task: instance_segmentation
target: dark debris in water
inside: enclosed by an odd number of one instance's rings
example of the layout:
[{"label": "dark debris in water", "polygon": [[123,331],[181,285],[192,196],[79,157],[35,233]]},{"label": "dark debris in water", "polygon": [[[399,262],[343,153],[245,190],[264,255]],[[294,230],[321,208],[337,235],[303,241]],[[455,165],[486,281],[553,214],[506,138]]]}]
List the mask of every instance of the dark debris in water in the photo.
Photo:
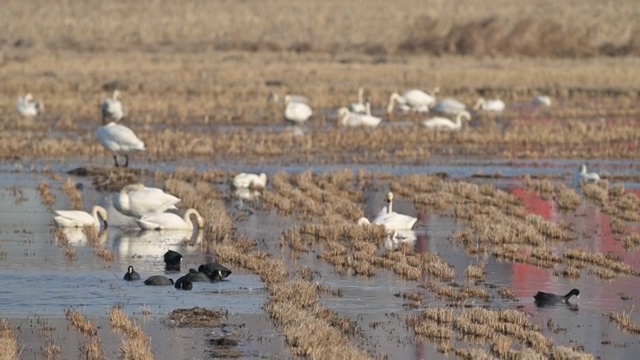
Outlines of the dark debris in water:
[{"label": "dark debris in water", "polygon": [[144,171],[139,169],[123,168],[98,168],[78,167],[67,172],[68,174],[77,176],[90,177],[95,188],[99,191],[106,191],[111,192],[118,191],[123,187],[127,185],[140,182],[139,178],[144,175]]},{"label": "dark debris in water", "polygon": [[227,315],[220,311],[211,310],[199,307],[195,307],[190,309],[177,309],[172,311],[169,317],[177,327],[218,327],[223,324],[222,319]]}]

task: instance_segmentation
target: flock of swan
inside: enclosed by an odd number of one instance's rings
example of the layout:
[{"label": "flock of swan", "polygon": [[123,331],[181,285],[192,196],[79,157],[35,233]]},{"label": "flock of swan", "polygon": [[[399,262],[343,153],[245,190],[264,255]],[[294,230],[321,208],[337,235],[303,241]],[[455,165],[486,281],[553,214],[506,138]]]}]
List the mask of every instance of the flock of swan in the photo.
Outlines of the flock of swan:
[{"label": "flock of swan", "polygon": [[[461,120],[471,120],[470,110],[496,114],[502,113],[506,108],[505,102],[500,99],[487,99],[480,97],[471,109],[455,98],[445,98],[439,101],[435,98],[440,89],[436,87],[428,92],[418,89],[410,89],[401,94],[395,92],[390,95],[386,110],[388,116],[397,108],[404,112],[421,113],[427,113],[431,112],[440,115],[420,121],[429,130],[455,131],[461,129]],[[370,101],[364,101],[364,89],[359,87],[357,97],[358,101],[338,109],[336,118],[338,125],[346,127],[376,127],[382,122],[383,118],[372,115]],[[284,119],[297,125],[305,123],[313,115],[313,111],[309,104],[309,98],[299,95],[285,95],[283,101],[285,106]],[[551,107],[551,99],[547,96],[537,96],[531,104],[536,107],[542,106]],[[273,92],[268,100],[279,102],[281,98]],[[454,117],[455,121],[446,117]]]}]

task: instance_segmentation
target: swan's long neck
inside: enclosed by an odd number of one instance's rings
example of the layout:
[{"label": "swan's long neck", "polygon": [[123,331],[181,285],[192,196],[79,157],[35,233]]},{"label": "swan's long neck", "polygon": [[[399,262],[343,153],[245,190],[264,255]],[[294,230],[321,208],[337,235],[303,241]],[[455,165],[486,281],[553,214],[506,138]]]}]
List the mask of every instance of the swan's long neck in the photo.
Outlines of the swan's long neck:
[{"label": "swan's long neck", "polygon": [[193,225],[194,223],[191,219],[192,214],[194,217],[195,215],[197,227],[200,228],[204,227],[203,221],[202,218],[196,209],[190,208],[185,213],[183,218],[186,223],[190,225],[191,229],[193,229]]},{"label": "swan's long neck", "polygon": [[393,110],[395,103],[395,102],[399,102],[400,104],[404,104],[405,102],[403,98],[399,95],[396,93],[392,93],[389,99],[389,103],[387,107],[387,113],[391,113]]},{"label": "swan's long neck", "polygon": [[99,206],[94,206],[92,210],[92,215],[99,225],[103,222],[104,222],[106,226],[107,221],[107,213],[105,209]]},{"label": "swan's long neck", "polygon": [[389,197],[387,201],[388,201],[387,212],[389,214],[391,214],[393,212],[392,205],[392,197]]},{"label": "swan's long neck", "polygon": [[366,102],[365,107],[366,111],[366,115],[371,116],[370,102]]},{"label": "swan's long neck", "polygon": [[473,108],[474,110],[478,110],[484,108],[486,105],[485,100],[483,98],[479,98]]},{"label": "swan's long neck", "polygon": [[361,104],[363,103],[363,89],[361,86],[358,90],[358,103]]}]

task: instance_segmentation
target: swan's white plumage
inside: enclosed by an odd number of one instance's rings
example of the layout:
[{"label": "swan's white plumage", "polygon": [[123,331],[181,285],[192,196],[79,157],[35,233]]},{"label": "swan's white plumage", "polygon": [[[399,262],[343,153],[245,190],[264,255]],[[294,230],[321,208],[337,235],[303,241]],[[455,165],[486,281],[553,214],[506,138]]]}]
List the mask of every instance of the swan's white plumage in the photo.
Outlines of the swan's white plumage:
[{"label": "swan's white plumage", "polygon": [[552,103],[551,97],[542,95],[541,96],[537,96],[533,101],[533,105],[537,107],[540,106],[551,107]]},{"label": "swan's white plumage", "polygon": [[136,135],[131,129],[123,125],[118,124],[113,121],[97,129],[96,135],[100,144],[108,150],[113,153],[116,162],[116,166],[118,166],[116,155],[125,155],[126,159],[125,167],[128,165],[128,155],[132,153],[143,151],[145,150],[145,144]]},{"label": "swan's white plumage", "polygon": [[195,209],[191,208],[186,211],[182,217],[176,214],[167,212],[152,215],[148,215],[136,220],[136,223],[144,230],[193,230],[194,224],[191,219],[191,215],[195,216],[197,226],[201,229],[205,227],[205,222],[201,215]]},{"label": "swan's white plumage", "polygon": [[362,114],[366,113],[366,106],[363,100],[363,96],[364,90],[361,86],[358,90],[358,102],[350,104],[349,106],[349,110],[353,113],[358,113]]},{"label": "swan's white plumage", "polygon": [[449,119],[441,117],[436,117],[425,120],[422,121],[423,126],[431,130],[450,130],[448,131],[460,130],[462,126],[462,118],[468,120],[472,119],[468,111],[460,111],[456,116],[455,122]]},{"label": "swan's white plumage", "polygon": [[595,172],[588,172],[587,169],[586,164],[582,164],[584,165],[581,165],[580,170],[578,174],[581,182],[597,182],[601,179],[600,178],[599,174]]},{"label": "swan's white plumage", "polygon": [[450,115],[456,115],[462,111],[466,111],[466,105],[458,100],[451,98],[446,98],[436,103],[431,109],[431,111],[439,114]]},{"label": "swan's white plumage", "polygon": [[120,93],[118,90],[114,90],[112,96],[103,100],[101,104],[101,110],[103,121],[104,123],[105,120],[118,122],[125,116],[126,110],[122,103],[119,99]]},{"label": "swan's white plumage", "polygon": [[113,204],[115,209],[124,215],[139,218],[150,215],[162,213],[169,209],[176,209],[175,205],[182,200],[157,188],[152,188],[146,187],[142,184],[133,184],[123,187],[119,193],[113,195]]},{"label": "swan's white plumage", "polygon": [[[343,107],[338,110],[338,115],[337,119],[339,124],[346,127],[359,127],[363,126],[368,127],[375,127],[379,125],[382,120],[381,118],[373,116],[369,114],[360,114],[351,112],[348,108]],[[365,106],[365,112],[367,111]]]},{"label": "swan's white plumage", "polygon": [[481,97],[477,101],[474,107],[474,110],[479,110],[489,112],[499,113],[503,111],[506,106],[503,100],[497,99],[485,99]]},{"label": "swan's white plumage", "polygon": [[108,219],[107,210],[99,206],[93,206],[91,214],[84,211],[72,210],[56,210],[55,212],[54,221],[61,227],[80,227],[89,226],[100,227],[101,223],[101,220],[105,222],[105,227]]},{"label": "swan's white plumage", "polygon": [[33,96],[29,93],[23,97],[19,97],[17,101],[16,108],[17,112],[21,115],[27,117],[34,117],[44,110],[44,104],[33,101]]},{"label": "swan's white plumage", "polygon": [[267,181],[267,175],[264,173],[259,174],[245,173],[239,173],[233,178],[232,183],[236,189],[241,188],[265,188]]},{"label": "swan's white plumage", "polygon": [[408,110],[416,112],[428,112],[430,107],[436,102],[435,93],[437,93],[438,89],[434,89],[433,94],[429,94],[419,89],[412,89],[407,91],[400,96],[397,92],[390,95],[389,102],[387,106],[387,113],[392,113],[396,102],[404,110]]},{"label": "swan's white plumage", "polygon": [[308,104],[304,102],[294,101],[288,94],[285,98],[285,108],[284,115],[285,119],[296,124],[300,124],[305,122],[312,116],[313,112],[311,108]]}]

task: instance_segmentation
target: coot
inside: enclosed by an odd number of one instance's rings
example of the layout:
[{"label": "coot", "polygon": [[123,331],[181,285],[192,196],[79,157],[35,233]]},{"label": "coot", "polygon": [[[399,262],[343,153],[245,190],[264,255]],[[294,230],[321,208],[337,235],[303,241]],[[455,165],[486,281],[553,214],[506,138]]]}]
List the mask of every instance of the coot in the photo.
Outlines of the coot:
[{"label": "coot", "polygon": [[154,275],[145,280],[144,283],[146,285],[153,285],[157,286],[166,285],[173,285],[174,281],[173,280],[161,275]]},{"label": "coot", "polygon": [[200,266],[197,270],[205,274],[213,281],[218,281],[223,279],[229,276],[233,272],[225,267],[219,264],[215,263],[208,263]]},{"label": "coot", "polygon": [[563,303],[568,303],[569,298],[574,295],[579,297],[580,291],[574,288],[567,294],[563,296],[538,291],[534,298],[536,303],[548,304]]},{"label": "coot", "polygon": [[182,261],[183,256],[179,253],[175,251],[171,250],[168,250],[164,255],[165,269],[168,271],[180,271],[181,259]]},{"label": "coot", "polygon": [[127,272],[124,276],[124,280],[128,281],[139,280],[140,278],[139,274],[136,272],[132,266],[129,266]]}]

